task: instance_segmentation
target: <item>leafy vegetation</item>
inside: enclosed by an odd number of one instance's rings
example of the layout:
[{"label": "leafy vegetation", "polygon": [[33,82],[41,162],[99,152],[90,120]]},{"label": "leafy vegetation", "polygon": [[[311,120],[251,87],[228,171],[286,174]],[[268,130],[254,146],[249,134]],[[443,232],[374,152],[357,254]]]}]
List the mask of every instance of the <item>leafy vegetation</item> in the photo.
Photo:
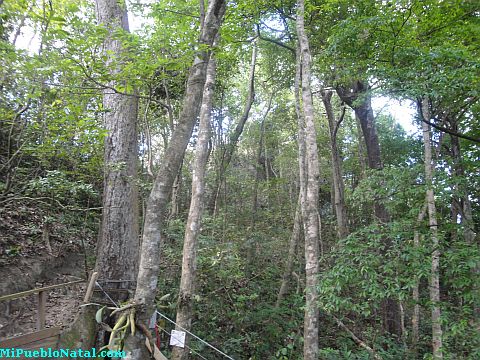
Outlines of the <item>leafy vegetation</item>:
[{"label": "leafy vegetation", "polygon": [[[128,2],[132,32],[96,25],[94,2],[82,0],[21,1],[5,0],[0,3],[0,231],[2,263],[9,266],[23,256],[61,251],[65,244],[86,255],[88,270],[92,270],[96,235],[101,218],[105,166],[103,150],[108,133],[103,122],[104,115],[113,112],[101,101],[106,92],[138,99],[138,148],[132,149],[139,161],[137,177],[129,178],[139,189],[140,224],[145,217],[150,192],[179,120],[193,58],[202,50],[213,51],[217,63],[204,214],[198,248],[192,331],[236,359],[303,359],[305,290],[304,236],[297,241],[286,296],[275,306],[287,261],[300,185],[297,142],[299,138],[294,90],[296,36],[295,27],[296,2],[289,1],[228,1],[225,19],[216,43],[211,47],[198,43],[200,28],[198,1]],[[443,338],[442,354],[445,359],[480,359],[479,302],[479,247],[480,197],[479,170],[480,60],[478,42],[480,35],[480,9],[474,1],[377,1],[313,0],[306,2],[306,28],[312,54],[312,81],[320,172],[318,213],[321,219],[319,294],[319,359],[427,359],[438,357],[432,350],[432,308],[438,305],[429,296],[433,252],[440,249],[440,303]],[[173,188],[161,258],[157,305],[169,318],[175,318],[182,263],[182,251],[194,177],[194,149],[199,137],[195,127]],[[413,131],[406,131],[397,121],[403,114],[375,113],[374,122],[381,151],[381,168],[369,168],[364,131],[354,111],[374,97],[393,99],[418,107]],[[337,233],[331,139],[320,91],[350,89],[351,103],[334,94],[332,104],[339,125],[335,137],[341,161],[349,235],[340,239]],[[438,249],[431,240],[429,217],[421,217],[429,184],[425,171],[421,124],[423,120],[431,124],[434,170],[433,180],[438,228]],[[229,166],[222,166],[249,93],[249,67],[253,45],[258,47],[254,84],[255,99]],[[400,333],[390,333],[385,324],[387,301],[398,304]],[[214,351],[192,338],[189,347],[206,358],[216,358]],[[103,44],[110,38],[122,44],[121,54],[104,53]],[[108,164],[112,172],[123,170],[125,163]],[[420,109],[426,101],[432,114],[427,119]],[[376,215],[380,206],[388,216],[386,223]],[[418,337],[411,321],[419,311]],[[133,320],[124,316],[123,331]],[[350,85],[355,83],[365,85],[362,91]]]}]

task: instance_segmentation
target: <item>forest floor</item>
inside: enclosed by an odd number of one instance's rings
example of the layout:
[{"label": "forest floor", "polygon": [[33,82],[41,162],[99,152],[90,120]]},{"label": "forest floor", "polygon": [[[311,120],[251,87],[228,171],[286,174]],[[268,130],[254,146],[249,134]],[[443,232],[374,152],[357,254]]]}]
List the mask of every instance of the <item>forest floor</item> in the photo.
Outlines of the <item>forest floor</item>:
[{"label": "forest floor", "polygon": [[[53,217],[46,234],[44,222],[45,217],[42,211],[34,206],[21,205],[14,207],[4,207],[0,209],[0,296],[52,285],[69,282],[85,278],[85,256],[79,239],[74,236],[70,237],[65,236],[68,230],[62,222],[57,220],[61,216]],[[0,303],[0,338],[7,338],[24,334],[37,330],[37,295],[33,294],[26,297]],[[84,295],[86,285],[82,283],[47,291],[46,314],[46,327],[65,326],[72,322]]]}]

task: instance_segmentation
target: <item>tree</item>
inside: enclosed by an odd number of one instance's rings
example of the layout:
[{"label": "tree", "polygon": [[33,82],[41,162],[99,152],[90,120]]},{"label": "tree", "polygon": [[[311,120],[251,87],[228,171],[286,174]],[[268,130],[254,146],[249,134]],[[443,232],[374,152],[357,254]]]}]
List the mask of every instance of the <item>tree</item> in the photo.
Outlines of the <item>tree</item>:
[{"label": "tree", "polygon": [[[197,243],[200,232],[202,217],[205,187],[205,175],[209,151],[208,147],[209,143],[211,128],[210,123],[213,98],[213,90],[215,79],[216,64],[212,54],[208,63],[206,79],[200,115],[200,121],[193,169],[192,194],[189,213],[186,225],[183,251],[182,270],[178,300],[177,305],[177,314],[176,318],[177,330],[191,330],[192,312],[194,301],[196,281],[197,253]],[[175,347],[173,350],[173,360],[188,359],[188,353],[185,348]]]},{"label": "tree", "polygon": [[[318,358],[318,317],[317,294],[319,267],[319,254],[320,228],[318,206],[319,195],[318,188],[319,169],[316,133],[314,121],[314,112],[312,95],[310,83],[311,79],[311,56],[304,23],[305,9],[304,0],[299,0],[297,14],[297,33],[299,41],[299,48],[297,65],[301,70],[302,107],[305,124],[300,121],[299,127],[306,127],[299,132],[299,142],[305,142],[304,159],[300,159],[301,172],[303,172],[303,177],[301,185],[302,197],[302,216],[304,220],[305,232],[305,247],[306,297],[304,325],[304,360],[313,360]],[[300,157],[304,154],[300,153]]]},{"label": "tree", "polygon": [[[225,2],[221,0],[213,0],[209,2],[199,40],[199,49],[189,73],[183,106],[178,122],[167,148],[149,197],[145,215],[144,229],[136,291],[134,298],[137,304],[142,305],[138,318],[139,323],[147,324],[155,310],[155,300],[159,270],[160,248],[163,236],[163,227],[167,209],[168,199],[172,189],[173,182],[181,164],[186,147],[190,138],[200,110],[206,76],[209,54],[206,48],[211,47],[221,25],[225,11]],[[145,358],[144,341],[141,336],[137,336],[130,349],[135,349],[131,356],[135,359]]]},{"label": "tree", "polygon": [[326,111],[330,133],[330,145],[332,168],[334,191],[334,205],[337,223],[337,234],[340,239],[345,237],[349,234],[348,225],[348,220],[345,202],[343,174],[338,146],[337,145],[337,136],[338,130],[345,114],[345,107],[338,121],[336,119],[331,102],[333,92],[323,90],[321,93],[322,100]]},{"label": "tree", "polygon": [[[113,92],[111,89],[103,89],[104,124],[107,134],[105,139],[104,160],[104,168],[105,174],[104,181],[102,223],[97,248],[97,257],[96,270],[99,274],[99,278],[107,281],[112,280],[125,280],[119,287],[128,289],[136,278],[138,263],[139,242],[138,225],[138,195],[136,182],[137,174],[137,119],[138,99],[134,96],[130,96]],[[109,33],[104,43],[104,51],[108,59],[106,64],[111,70],[111,78],[115,79],[120,70],[120,61],[123,61],[125,47],[118,35],[119,31],[129,32],[126,4],[113,0],[96,0],[98,22],[107,28]],[[107,85],[113,88],[120,86],[127,88],[129,84],[124,81],[113,80]],[[126,300],[127,293],[118,293],[118,300]]]},{"label": "tree", "polygon": [[[432,151],[429,125],[424,120],[422,124],[425,153],[425,171],[426,193],[426,200],[428,212],[430,233],[433,249],[431,257],[430,297],[432,304],[431,316],[432,320],[432,337],[433,359],[443,359],[443,333],[441,323],[440,294],[440,250],[435,200],[433,186],[433,178],[434,170],[432,164]],[[421,101],[421,116],[428,121],[431,117],[427,98]]]},{"label": "tree", "polygon": [[[365,81],[358,80],[351,83],[349,87],[337,86],[337,93],[344,102],[354,109],[356,117],[358,117],[361,127],[366,146],[367,158],[367,162],[369,169],[378,170],[384,169],[381,157],[380,146],[371,101],[371,97],[369,87]],[[386,299],[384,304],[385,312],[385,328],[387,332],[400,336],[402,331],[401,326],[400,311],[398,303],[392,299]],[[374,200],[374,214],[377,221],[381,224],[386,224],[389,220],[389,215],[386,208],[380,200]],[[387,243],[386,251],[391,246]]]},{"label": "tree", "polygon": [[[138,153],[137,138],[137,119],[138,101],[136,97],[118,93],[112,90],[120,86],[127,87],[126,81],[117,80],[121,67],[121,63],[125,58],[125,45],[119,36],[121,32],[129,32],[128,16],[125,3],[109,0],[97,0],[96,4],[97,22],[106,28],[108,34],[104,41],[103,48],[110,71],[111,80],[103,91],[103,103],[104,113],[103,124],[107,133],[104,144],[104,180],[102,210],[102,220],[98,238],[95,270],[110,290],[111,281],[116,281],[119,291],[112,293],[113,300],[117,302],[128,300],[128,296],[136,277],[139,246],[137,172]],[[63,336],[63,342],[73,336],[76,343],[88,349],[95,339],[92,327],[93,309],[81,309],[69,333]]]}]

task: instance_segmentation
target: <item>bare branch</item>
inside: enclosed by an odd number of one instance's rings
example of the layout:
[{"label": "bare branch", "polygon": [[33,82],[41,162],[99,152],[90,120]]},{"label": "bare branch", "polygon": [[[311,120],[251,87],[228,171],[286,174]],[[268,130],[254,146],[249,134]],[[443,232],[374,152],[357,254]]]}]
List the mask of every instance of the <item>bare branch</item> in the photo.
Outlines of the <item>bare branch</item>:
[{"label": "bare branch", "polygon": [[374,349],[369,346],[362,340],[351,331],[341,320],[334,316],[332,317],[337,321],[337,325],[347,332],[352,339],[360,346],[364,348],[366,350],[377,360],[382,360],[382,358],[376,353]]}]

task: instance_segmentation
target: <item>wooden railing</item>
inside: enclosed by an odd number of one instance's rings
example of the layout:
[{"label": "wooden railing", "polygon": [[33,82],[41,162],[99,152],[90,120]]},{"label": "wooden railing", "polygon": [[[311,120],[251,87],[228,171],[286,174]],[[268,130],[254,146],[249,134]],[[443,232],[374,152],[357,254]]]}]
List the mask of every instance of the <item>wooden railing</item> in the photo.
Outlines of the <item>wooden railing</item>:
[{"label": "wooden railing", "polygon": [[37,330],[41,330],[45,328],[46,320],[46,309],[47,295],[48,291],[55,289],[64,287],[85,282],[85,280],[77,280],[75,281],[53,285],[43,287],[16,293],[2,296],[0,296],[0,302],[5,301],[9,301],[28,296],[35,294],[37,294],[37,308],[38,312],[37,323]]}]

